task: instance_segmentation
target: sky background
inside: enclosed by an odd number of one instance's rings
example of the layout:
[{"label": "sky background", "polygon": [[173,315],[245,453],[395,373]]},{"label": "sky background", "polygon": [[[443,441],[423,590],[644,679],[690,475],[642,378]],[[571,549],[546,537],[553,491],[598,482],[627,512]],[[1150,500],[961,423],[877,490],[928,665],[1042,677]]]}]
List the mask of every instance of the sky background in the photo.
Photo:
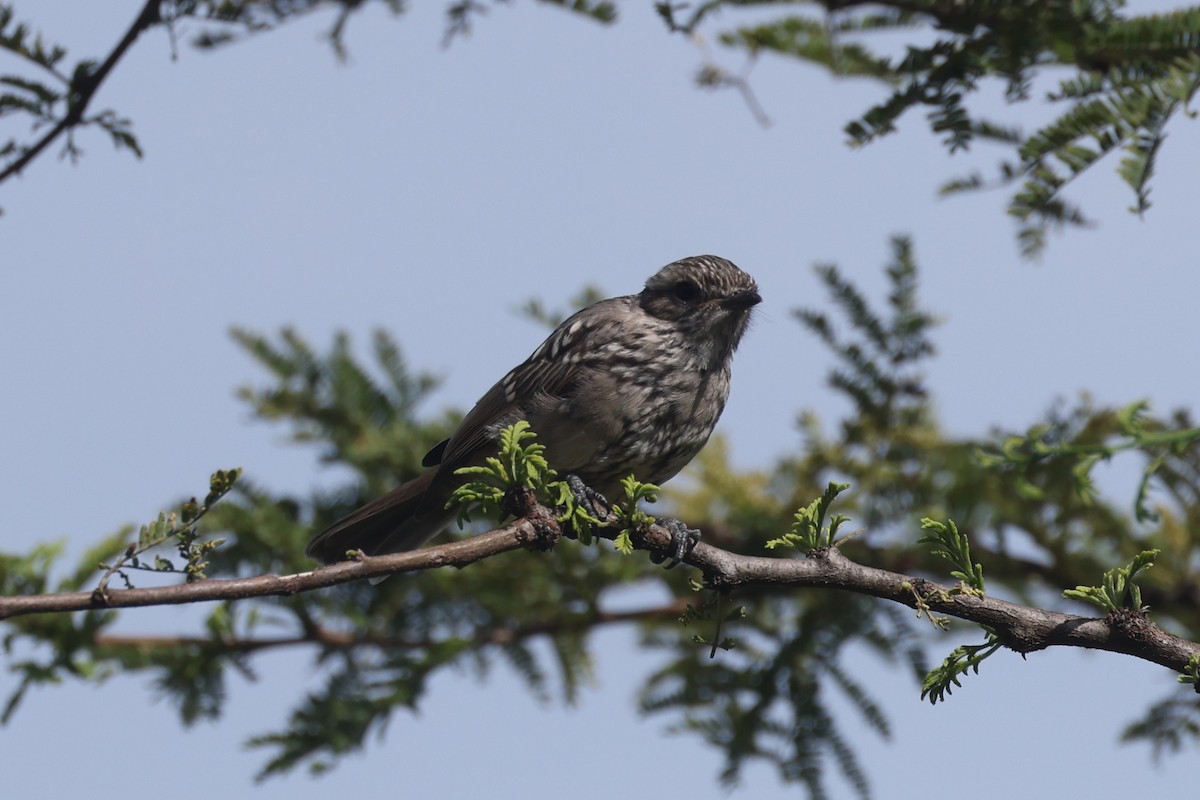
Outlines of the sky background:
[{"label": "sky background", "polygon": [[[1200,280],[1194,239],[1200,126],[1184,118],[1172,124],[1145,221],[1125,212],[1134,199],[1107,164],[1075,188],[1099,228],[1053,237],[1040,264],[1021,261],[1001,191],[939,201],[935,188],[949,177],[994,166],[1001,153],[984,147],[951,159],[918,117],[907,118],[899,133],[858,152],[845,146],[842,124],[882,97],[881,88],[775,58],[762,58],[750,81],[772,124],[761,127],[736,93],[696,90],[691,79],[707,51],[736,72],[744,62],[716,46],[668,36],[648,5],[627,3],[611,28],[527,0],[492,9],[469,38],[442,48],[443,3],[419,4],[399,18],[375,8],[352,19],[346,36],[350,60],[340,64],[320,37],[332,21],[324,15],[213,53],[172,45],[161,31],[142,36],[102,89],[92,109],[113,108],[132,119],[146,158],[115,152],[100,134],[84,133],[78,167],[46,156],[0,189],[0,238],[6,258],[0,300],[0,498],[8,513],[1,548],[17,552],[65,536],[77,551],[126,522],[145,522],[180,496],[202,492],[212,469],[241,465],[258,484],[301,494],[345,477],[283,440],[283,430],[252,422],[234,390],[266,377],[227,335],[232,325],[269,333],[290,324],[321,349],[343,328],[363,347],[376,326],[394,333],[412,365],[446,380],[426,412],[469,404],[540,342],[545,331],[511,311],[531,296],[561,308],[587,282],[611,294],[633,293],[665,262],[708,252],[731,258],[758,279],[765,302],[737,357],[733,393],[721,425],[741,466],[766,463],[801,446],[794,419],[806,407],[832,422],[843,406],[824,383],[828,357],[791,317],[792,309],[826,304],[811,265],[832,261],[879,299],[891,234],[912,234],[923,276],[921,296],[944,320],[928,375],[944,425],[959,435],[1030,425],[1056,399],[1090,391],[1100,404],[1148,398],[1159,412],[1194,404],[1199,380],[1183,354],[1194,349]],[[561,797],[682,796],[720,799],[720,755],[691,738],[664,735],[665,719],[638,717],[633,697],[655,659],[635,649],[632,631],[610,630],[594,637],[598,681],[575,708],[543,707],[503,668],[481,684],[467,671],[435,678],[419,715],[395,717],[383,738],[318,781],[301,772],[257,787],[260,797]],[[1117,746],[1119,728],[1175,685],[1171,672],[1126,657],[1063,650],[994,657],[945,704],[930,708],[904,674],[863,654],[861,680],[882,700],[895,728],[890,744],[842,715],[879,798],[955,789],[983,799],[1036,794],[1185,796],[1200,778],[1195,752],[1154,765],[1146,748]],[[35,691],[0,735],[0,772],[12,797],[65,797],[119,790],[126,798],[243,796],[266,754],[243,749],[246,737],[278,728],[312,672],[308,652],[259,658],[257,683],[234,680],[224,720],[185,731],[143,678]],[[19,0],[16,12],[76,56],[103,58],[134,17],[141,1]],[[194,609],[127,611],[122,629],[165,632],[194,625]],[[749,767],[733,797],[802,796],[763,765]],[[981,100],[994,115],[1032,125],[1046,109],[1004,107],[995,86]],[[957,629],[933,655],[979,637]],[[1132,498],[1119,468],[1109,485]]]}]

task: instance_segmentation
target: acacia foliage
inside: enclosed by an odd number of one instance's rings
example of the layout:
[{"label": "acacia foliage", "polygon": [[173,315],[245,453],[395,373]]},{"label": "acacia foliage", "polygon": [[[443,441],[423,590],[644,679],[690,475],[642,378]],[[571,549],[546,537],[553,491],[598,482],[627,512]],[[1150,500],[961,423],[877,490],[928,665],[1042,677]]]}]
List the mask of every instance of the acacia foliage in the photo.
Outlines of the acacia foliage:
[{"label": "acacia foliage", "polygon": [[[885,88],[884,98],[844,125],[849,144],[860,147],[893,132],[902,116],[923,109],[930,130],[954,153],[981,141],[1001,145],[1009,154],[993,176],[974,171],[941,187],[948,193],[1001,185],[1012,191],[1007,212],[1014,218],[1022,251],[1032,257],[1045,247],[1048,230],[1089,223],[1085,211],[1070,195],[1070,184],[1106,158],[1133,194],[1132,210],[1140,215],[1150,208],[1151,183],[1172,121],[1193,115],[1189,107],[1200,84],[1200,6],[1148,14],[1131,13],[1121,0],[907,0],[872,2],[853,0],[709,0],[694,4],[657,3],[656,8],[669,34],[705,35],[752,58],[765,54],[816,64],[836,75],[872,80]],[[77,132],[91,128],[104,132],[115,146],[142,155],[132,121],[111,108],[89,114],[91,99],[127,48],[145,31],[166,31],[173,43],[181,30],[197,48],[216,48],[270,32],[297,19],[323,14],[329,18],[328,39],[338,56],[345,56],[347,25],[366,8],[383,7],[400,17],[407,7],[403,0],[150,0],[108,57],[68,58],[67,49],[19,18],[13,3],[0,3],[0,50],[14,59],[0,76],[0,183],[18,174],[52,145],[73,160],[83,152],[76,142]],[[1027,132],[1011,120],[982,117],[977,110],[980,89],[999,84],[1010,107],[1037,99],[1056,109],[1053,120]],[[454,0],[446,5],[445,42],[461,39],[506,0]],[[752,114],[765,119],[749,78],[704,56],[696,83],[709,88],[732,87],[744,93]],[[619,6],[608,0],[540,0],[595,22],[610,24],[619,20]]]},{"label": "acacia foliage", "polygon": [[[20,617],[4,622],[8,668],[21,679],[5,710],[10,718],[29,689],[64,680],[100,681],[117,672],[146,674],[187,724],[219,719],[231,675],[254,681],[256,654],[286,648],[313,660],[312,680],[287,717],[250,742],[264,753],[263,778],[304,767],[318,773],[374,741],[390,719],[419,707],[434,673],[463,666],[484,677],[499,662],[518,672],[535,696],[573,703],[590,676],[592,633],[609,624],[635,624],[658,665],[644,681],[639,705],[648,715],[704,739],[723,755],[722,780],[733,781],[747,762],[762,758],[820,798],[836,770],[866,797],[870,778],[832,709],[835,696],[849,702],[881,737],[890,733],[886,704],[858,678],[862,646],[914,675],[914,693],[947,645],[929,640],[925,623],[889,603],[820,590],[745,589],[728,596],[698,591],[686,570],[664,571],[638,553],[624,557],[607,546],[563,542],[550,553],[511,552],[456,571],[439,570],[295,596],[214,605],[201,628],[166,637],[113,635],[118,611]],[[833,354],[828,383],[848,401],[844,417],[826,422],[802,414],[792,455],[760,470],[735,470],[719,437],[694,463],[684,489],[666,491],[669,510],[705,532],[707,542],[737,552],[787,554],[766,548],[836,479],[854,487],[837,499],[836,512],[850,518],[837,545],[860,563],[944,577],[947,554],[921,545],[921,517],[955,520],[950,551],[981,591],[983,568],[990,588],[1032,604],[1061,605],[1061,591],[1096,584],[1107,570],[1152,549],[1162,553],[1152,570],[1138,577],[1139,602],[1152,608],[1155,621],[1196,640],[1200,584],[1194,570],[1200,545],[1200,453],[1185,413],[1164,420],[1136,411],[1057,405],[1028,431],[957,437],[940,428],[921,369],[934,355],[934,315],[919,305],[917,273],[910,243],[896,238],[887,271],[891,292],[875,303],[828,264],[817,269],[830,295],[829,311],[798,310],[796,319]],[[239,330],[234,335],[265,370],[266,380],[241,392],[258,420],[284,425],[293,441],[348,469],[353,479],[336,490],[304,496],[279,493],[247,476],[203,518],[204,530],[227,543],[205,553],[207,574],[223,577],[310,569],[302,551],[310,534],[417,471],[423,453],[448,433],[459,415],[422,413],[437,382],[407,364],[398,345],[380,332],[365,363],[343,335],[321,353],[292,330],[273,338]],[[54,547],[0,558],[0,591],[11,594],[94,588],[97,564],[140,538],[130,529],[102,541],[65,579]],[[1167,695],[1124,731],[1165,751],[1194,746],[1200,708],[1192,692]],[[1116,502],[1085,489],[1097,453],[1147,458],[1146,493]],[[608,604],[613,592],[637,580],[668,600],[617,613]],[[960,659],[941,669],[954,686],[977,662]]]}]

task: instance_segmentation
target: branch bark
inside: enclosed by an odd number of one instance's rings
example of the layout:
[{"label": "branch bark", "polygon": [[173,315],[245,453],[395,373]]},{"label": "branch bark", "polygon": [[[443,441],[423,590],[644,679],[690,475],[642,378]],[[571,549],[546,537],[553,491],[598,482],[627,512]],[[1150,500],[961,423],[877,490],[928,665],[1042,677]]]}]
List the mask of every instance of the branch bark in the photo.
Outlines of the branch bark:
[{"label": "branch bark", "polygon": [[[1007,647],[1023,654],[1056,646],[1082,647],[1130,655],[1183,673],[1193,655],[1200,655],[1200,645],[1160,629],[1140,611],[1122,610],[1101,618],[1091,618],[1026,606],[987,596],[979,596],[913,576],[865,566],[846,557],[836,547],[815,551],[803,559],[750,556],[699,543],[683,562],[702,571],[709,585],[720,590],[744,587],[817,587],[849,591],[895,602],[926,613],[935,612],[990,627]],[[499,529],[466,540],[410,552],[360,558],[302,573],[233,579],[213,579],[172,586],[0,598],[0,619],[32,614],[189,603],[291,595],[359,580],[448,566],[460,567],[517,549],[549,549],[563,535],[552,510],[536,505],[529,515]],[[672,544],[669,532],[654,524],[639,537],[638,545],[653,552],[666,553]],[[619,531],[610,525],[595,532],[603,538],[614,538]]]},{"label": "branch bark", "polygon": [[392,574],[451,566],[459,567],[506,552],[534,545],[542,540],[538,518],[530,517],[470,539],[416,551],[352,560],[293,575],[262,575],[248,578],[212,579],[171,586],[40,595],[0,597],[0,619],[31,614],[180,604],[274,596],[288,596],[366,578],[385,577]]}]

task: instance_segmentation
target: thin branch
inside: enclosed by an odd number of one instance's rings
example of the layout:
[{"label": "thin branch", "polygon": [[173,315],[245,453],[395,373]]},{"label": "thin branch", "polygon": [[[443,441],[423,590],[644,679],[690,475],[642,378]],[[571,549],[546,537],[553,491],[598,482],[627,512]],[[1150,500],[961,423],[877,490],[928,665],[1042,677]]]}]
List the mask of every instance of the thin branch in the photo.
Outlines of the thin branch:
[{"label": "thin branch", "polygon": [[[428,639],[403,638],[348,631],[342,631],[316,626],[302,635],[274,637],[248,638],[165,635],[128,635],[97,633],[91,641],[96,647],[129,648],[152,650],[186,647],[219,647],[227,651],[245,653],[298,646],[317,645],[327,648],[351,649],[361,647],[375,647],[383,649],[427,649],[441,642]],[[570,616],[542,623],[489,629],[474,637],[475,643],[505,646],[534,637],[610,625],[649,620],[668,620],[678,618],[685,611],[688,601],[685,596],[663,605],[624,611],[598,611]]]},{"label": "thin branch", "polygon": [[[1183,673],[1191,657],[1200,653],[1200,645],[1159,629],[1140,611],[1124,610],[1100,619],[1049,611],[960,591],[913,576],[868,567],[852,561],[834,547],[813,551],[805,560],[742,555],[700,543],[683,561],[701,570],[710,586],[724,590],[749,586],[794,587],[808,586],[847,590],[962,619],[989,627],[1007,647],[1023,654],[1056,646],[1081,647],[1131,655]],[[448,566],[459,567],[519,548],[547,549],[562,536],[553,511],[537,505],[530,515],[497,530],[462,541],[411,552],[356,559],[307,572],[284,576],[269,575],[229,580],[214,579],[167,587],[0,598],[0,619],[29,614],[243,599],[270,596],[286,596],[367,578]],[[656,524],[635,538],[636,545],[659,554],[671,550],[671,534]],[[620,532],[610,525],[595,532],[605,538],[613,538]]]},{"label": "thin branch", "polygon": [[[495,555],[529,546],[542,546],[541,521],[534,517],[520,520],[497,530],[456,543],[409,552],[342,562],[312,571],[283,576],[265,575],[246,578],[205,580],[171,586],[9,597],[0,598],[0,620],[27,614],[196,603],[218,600],[238,600],[256,597],[287,596],[361,579],[446,566],[460,567]],[[551,515],[549,520],[557,537],[557,525]]]},{"label": "thin branch", "polygon": [[81,122],[87,107],[108,75],[141,33],[161,21],[160,12],[161,0],[147,0],[137,17],[113,50],[99,67],[77,83],[70,81],[67,113],[39,140],[0,172],[0,183],[17,174],[60,136]]},{"label": "thin branch", "polygon": [[923,604],[923,608],[990,627],[1007,647],[1023,654],[1056,646],[1081,647],[1131,655],[1182,672],[1193,655],[1200,654],[1200,645],[1157,628],[1142,612],[1126,611],[1100,619],[1055,612],[955,590],[920,578],[868,567],[854,562],[834,547],[813,553],[806,559],[779,559],[738,555],[707,547],[688,562],[702,568],[713,585],[721,588],[751,585],[814,586],[843,589],[897,602],[914,609]]}]

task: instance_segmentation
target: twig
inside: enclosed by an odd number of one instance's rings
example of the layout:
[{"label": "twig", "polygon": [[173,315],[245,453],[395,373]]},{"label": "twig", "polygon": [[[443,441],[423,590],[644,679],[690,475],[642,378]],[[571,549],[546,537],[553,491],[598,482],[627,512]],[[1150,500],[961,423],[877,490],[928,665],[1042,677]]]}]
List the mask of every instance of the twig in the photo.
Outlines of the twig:
[{"label": "twig", "polygon": [[161,20],[159,11],[161,0],[147,0],[137,17],[113,50],[101,65],[77,85],[74,80],[70,83],[67,113],[39,140],[0,172],[0,183],[17,174],[60,136],[81,122],[87,107],[110,72],[141,33]]}]

